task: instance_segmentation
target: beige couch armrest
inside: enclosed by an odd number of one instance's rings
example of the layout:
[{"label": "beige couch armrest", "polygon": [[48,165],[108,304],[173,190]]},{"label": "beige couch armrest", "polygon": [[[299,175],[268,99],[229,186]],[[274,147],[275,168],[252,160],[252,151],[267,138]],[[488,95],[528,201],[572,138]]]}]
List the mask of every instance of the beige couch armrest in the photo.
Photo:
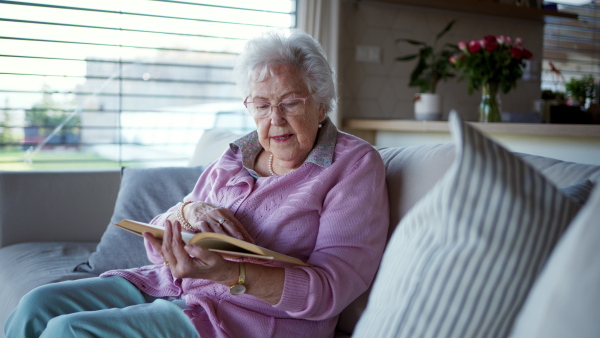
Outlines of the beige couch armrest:
[{"label": "beige couch armrest", "polygon": [[41,241],[99,241],[112,215],[120,181],[120,170],[104,170],[100,171],[5,172],[0,172],[0,247],[22,242]]}]

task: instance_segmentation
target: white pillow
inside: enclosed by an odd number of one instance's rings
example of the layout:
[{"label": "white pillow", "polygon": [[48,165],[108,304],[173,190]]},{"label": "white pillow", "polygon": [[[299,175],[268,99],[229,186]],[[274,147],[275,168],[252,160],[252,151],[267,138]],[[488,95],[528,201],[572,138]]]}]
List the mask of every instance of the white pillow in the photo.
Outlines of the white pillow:
[{"label": "white pillow", "polygon": [[387,247],[365,311],[352,337],[442,337],[447,338],[506,337],[526,296],[548,255],[579,207],[537,172],[520,159],[486,137],[469,125],[462,122],[456,114],[452,114],[449,121],[456,144],[456,159],[446,174],[432,190],[408,212],[393,234]]},{"label": "white pillow", "polygon": [[557,245],[532,289],[516,321],[511,338],[559,338],[568,337],[587,338],[598,337],[600,333],[600,265],[599,260],[600,254],[600,187],[596,186],[590,198],[569,227]]},{"label": "white pillow", "polygon": [[188,165],[189,167],[200,166],[207,166],[216,160],[229,148],[229,144],[234,141],[243,136],[243,134],[234,133],[226,129],[211,129],[204,131],[197,144],[193,155]]}]

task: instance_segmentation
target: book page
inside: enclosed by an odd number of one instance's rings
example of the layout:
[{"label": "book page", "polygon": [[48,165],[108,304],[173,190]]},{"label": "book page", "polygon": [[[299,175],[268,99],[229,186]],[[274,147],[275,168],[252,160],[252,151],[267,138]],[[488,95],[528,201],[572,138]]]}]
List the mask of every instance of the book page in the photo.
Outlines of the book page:
[{"label": "book page", "polygon": [[[250,257],[269,260],[274,260],[299,265],[310,266],[299,259],[270,250],[245,241],[241,240],[222,234],[209,232],[205,233],[194,233],[186,231],[181,232],[183,241],[187,243],[195,243],[211,251],[221,253],[226,256],[246,257]],[[162,239],[164,234],[164,228],[160,226],[125,219],[114,224],[123,229],[141,236],[145,232],[151,232],[157,239]]]}]

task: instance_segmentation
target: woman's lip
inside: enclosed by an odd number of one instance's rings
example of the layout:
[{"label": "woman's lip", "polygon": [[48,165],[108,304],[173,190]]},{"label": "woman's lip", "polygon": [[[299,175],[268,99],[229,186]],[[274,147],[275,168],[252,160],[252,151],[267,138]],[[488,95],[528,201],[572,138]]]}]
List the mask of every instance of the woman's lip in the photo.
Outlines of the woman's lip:
[{"label": "woman's lip", "polygon": [[276,142],[284,142],[288,140],[288,139],[292,137],[292,134],[283,134],[285,135],[280,135],[272,136],[271,139],[272,139]]}]

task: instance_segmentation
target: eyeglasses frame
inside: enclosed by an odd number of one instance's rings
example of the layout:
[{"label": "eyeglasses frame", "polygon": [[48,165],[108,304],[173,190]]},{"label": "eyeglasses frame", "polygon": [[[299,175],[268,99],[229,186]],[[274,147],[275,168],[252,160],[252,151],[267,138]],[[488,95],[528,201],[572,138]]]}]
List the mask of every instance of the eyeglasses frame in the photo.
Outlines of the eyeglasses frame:
[{"label": "eyeglasses frame", "polygon": [[[289,98],[281,100],[278,104],[274,105],[272,105],[267,101],[256,101],[248,102],[248,97],[243,101],[244,106],[248,109],[248,104],[259,102],[269,105],[269,114],[263,117],[256,117],[259,118],[264,118],[268,117],[271,113],[273,107],[277,107],[280,112],[286,116],[288,116],[282,110],[280,105],[286,101],[293,100],[302,100],[304,105],[306,104],[306,101],[315,93],[311,93],[310,95],[304,98]],[[295,115],[291,115],[289,116],[293,116]]]}]

